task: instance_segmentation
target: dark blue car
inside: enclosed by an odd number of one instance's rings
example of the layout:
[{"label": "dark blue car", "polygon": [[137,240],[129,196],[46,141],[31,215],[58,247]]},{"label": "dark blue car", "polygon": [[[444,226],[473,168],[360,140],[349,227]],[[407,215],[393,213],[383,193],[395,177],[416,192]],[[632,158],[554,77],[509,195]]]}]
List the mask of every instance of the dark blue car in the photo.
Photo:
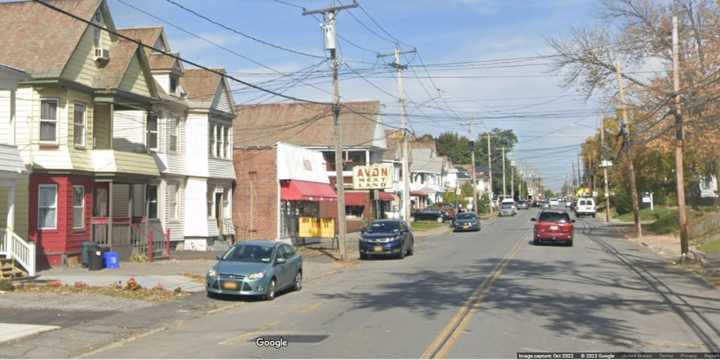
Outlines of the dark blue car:
[{"label": "dark blue car", "polygon": [[414,237],[406,222],[401,220],[375,220],[367,228],[363,230],[359,244],[360,259],[367,259],[375,255],[394,256],[401,259],[408,255],[412,255],[414,251]]},{"label": "dark blue car", "polygon": [[454,221],[453,228],[454,232],[463,231],[480,231],[481,229],[480,220],[476,213],[472,212],[465,212],[457,215]]}]

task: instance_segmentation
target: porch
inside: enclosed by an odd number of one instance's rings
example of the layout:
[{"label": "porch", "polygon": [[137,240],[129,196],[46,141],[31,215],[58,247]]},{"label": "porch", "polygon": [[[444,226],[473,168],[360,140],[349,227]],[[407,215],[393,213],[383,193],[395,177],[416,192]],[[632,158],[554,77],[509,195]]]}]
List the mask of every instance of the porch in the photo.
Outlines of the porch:
[{"label": "porch", "polygon": [[91,239],[95,243],[118,253],[123,260],[134,259],[151,261],[160,258],[169,257],[171,251],[170,244],[170,230],[165,230],[159,218],[158,199],[158,185],[145,180],[115,179],[96,179],[94,183],[93,200],[93,207],[91,221]]}]

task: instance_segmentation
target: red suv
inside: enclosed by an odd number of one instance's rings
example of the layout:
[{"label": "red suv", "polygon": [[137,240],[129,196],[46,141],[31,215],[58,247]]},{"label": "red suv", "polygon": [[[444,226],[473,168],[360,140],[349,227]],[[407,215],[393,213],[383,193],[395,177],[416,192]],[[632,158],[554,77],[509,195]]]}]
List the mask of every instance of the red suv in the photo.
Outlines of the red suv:
[{"label": "red suv", "polygon": [[561,242],[569,246],[573,246],[574,228],[574,224],[575,220],[571,220],[570,216],[565,210],[545,210],[540,212],[538,218],[530,219],[537,224],[534,225],[534,231],[533,244],[537,245],[546,241]]}]

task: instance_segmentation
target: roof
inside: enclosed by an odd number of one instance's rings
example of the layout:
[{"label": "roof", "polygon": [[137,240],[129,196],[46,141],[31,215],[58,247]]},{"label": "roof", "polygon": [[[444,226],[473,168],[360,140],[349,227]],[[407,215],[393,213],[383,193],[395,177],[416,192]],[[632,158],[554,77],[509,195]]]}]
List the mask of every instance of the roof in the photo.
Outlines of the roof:
[{"label": "roof", "polygon": [[429,148],[412,148],[411,151],[412,160],[411,167],[411,171],[421,171],[437,173],[441,173],[443,168],[444,162],[442,158],[433,156],[433,151]]},{"label": "roof", "polygon": [[119,39],[110,50],[112,55],[107,64],[98,71],[96,77],[93,82],[94,87],[99,88],[105,88],[109,89],[119,87],[131,61],[137,52],[138,45],[130,41],[122,39]]},{"label": "roof", "polygon": [[[252,147],[272,145],[278,142],[284,142],[296,145],[310,147],[314,146],[321,147],[334,146],[334,133],[333,118],[330,106],[323,104],[299,103],[278,103],[274,104],[242,105],[236,107],[237,113],[233,125],[235,133],[234,142],[237,147]],[[380,109],[380,101],[344,102],[339,116],[343,131],[342,142],[345,146],[361,148],[378,147],[385,148],[383,135],[376,136],[378,130],[382,134],[381,122],[378,113]]]},{"label": "roof", "polygon": [[117,30],[121,33],[126,36],[134,39],[146,45],[144,48],[145,54],[148,58],[148,61],[152,70],[174,70],[178,64],[178,60],[172,57],[162,54],[153,52],[150,48],[154,46],[163,33],[163,27],[138,27],[136,28],[128,28]]},{"label": "roof", "polygon": [[[0,27],[4,33],[0,37],[0,49],[9,49],[13,51],[0,51],[0,63],[24,70],[33,77],[37,78],[50,77],[59,77],[66,64],[74,51],[88,25],[33,1],[0,3]],[[46,2],[90,21],[103,0],[46,0]]]},{"label": "roof", "polygon": [[[221,80],[221,76],[215,73],[202,69],[186,69],[183,76],[180,79],[180,83],[187,94],[187,98],[196,106],[201,107],[209,107],[211,104],[217,92]],[[226,73],[224,69],[211,69],[222,73]]]}]

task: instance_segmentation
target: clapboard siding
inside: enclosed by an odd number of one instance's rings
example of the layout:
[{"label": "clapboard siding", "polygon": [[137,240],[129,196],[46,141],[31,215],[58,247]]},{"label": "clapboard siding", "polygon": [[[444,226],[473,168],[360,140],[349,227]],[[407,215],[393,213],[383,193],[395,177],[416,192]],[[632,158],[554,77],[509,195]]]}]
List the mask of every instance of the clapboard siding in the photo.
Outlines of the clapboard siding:
[{"label": "clapboard siding", "polygon": [[[27,239],[28,227],[28,211],[29,203],[28,194],[29,196],[28,187],[29,185],[28,180],[29,176],[25,174],[17,178],[15,189],[15,197],[14,232],[24,239]],[[3,214],[0,218],[0,228],[6,228],[7,224],[7,218],[4,214],[7,214],[8,206],[8,198],[9,187],[0,187],[0,214]]]},{"label": "clapboard siding", "polygon": [[[172,241],[180,241],[184,240],[184,229],[185,207],[184,195],[185,191],[184,183],[181,179],[173,178],[171,179],[165,179],[163,182],[161,200],[162,198],[163,203],[162,207],[164,216],[163,223],[165,230],[170,230],[170,237]],[[169,198],[168,185],[173,184],[177,186],[177,194],[178,218],[173,219],[170,213]]]},{"label": "clapboard siding", "polygon": [[230,179],[235,179],[235,173],[233,163],[231,160],[209,159],[208,160],[209,177],[213,178]]},{"label": "clapboard siding", "polygon": [[151,96],[147,80],[140,64],[137,53],[131,61],[125,74],[120,84],[119,88],[126,91],[140,95],[149,97]]},{"label": "clapboard siding", "polygon": [[[62,78],[77,82],[87,86],[93,86],[94,80],[98,72],[98,66],[94,59],[94,27],[88,26],[81,39],[75,51],[72,55],[61,76]],[[101,31],[101,35],[100,44],[102,48],[111,49],[111,42],[110,35],[105,31]],[[101,24],[104,26],[107,24],[103,21]],[[112,51],[110,55],[112,58]]]},{"label": "clapboard siding", "polygon": [[25,168],[24,167],[17,148],[15,145],[0,144],[0,171],[16,174]]},{"label": "clapboard siding", "polygon": [[11,123],[11,90],[4,90],[0,89],[0,143],[10,143]]},{"label": "clapboard siding", "polygon": [[19,146],[20,152],[25,162],[30,162],[30,150],[29,146],[31,142],[30,132],[31,134],[32,108],[32,104],[35,100],[35,93],[31,87],[20,87],[16,93],[16,127],[15,131],[16,137],[16,142]]},{"label": "clapboard siding", "polygon": [[189,175],[204,177],[208,177],[208,119],[207,114],[192,113],[187,116],[185,130],[188,135],[186,139],[186,147],[184,152],[186,161],[186,165]]},{"label": "clapboard siding", "polygon": [[145,151],[145,143],[146,115],[145,111],[131,110],[116,111],[113,114],[112,122],[113,126],[113,149],[122,151],[139,152]]},{"label": "clapboard siding", "polygon": [[93,144],[95,149],[110,149],[111,145],[112,114],[111,112],[112,106],[107,104],[95,104],[94,107],[93,130]]},{"label": "clapboard siding", "polygon": [[118,183],[112,185],[112,217],[127,217],[129,214],[129,207],[128,207],[130,187],[128,184],[116,184]]},{"label": "clapboard siding", "polygon": [[188,220],[184,222],[184,235],[187,237],[208,237],[208,224],[209,220],[207,214],[207,193],[208,185],[206,179],[195,177],[189,177],[186,182],[184,200],[186,204],[184,208],[185,214],[184,218]]},{"label": "clapboard siding", "polygon": [[229,99],[227,90],[223,81],[221,81],[216,93],[213,101],[212,108],[218,110],[228,113],[233,113],[232,104],[231,100]]}]

